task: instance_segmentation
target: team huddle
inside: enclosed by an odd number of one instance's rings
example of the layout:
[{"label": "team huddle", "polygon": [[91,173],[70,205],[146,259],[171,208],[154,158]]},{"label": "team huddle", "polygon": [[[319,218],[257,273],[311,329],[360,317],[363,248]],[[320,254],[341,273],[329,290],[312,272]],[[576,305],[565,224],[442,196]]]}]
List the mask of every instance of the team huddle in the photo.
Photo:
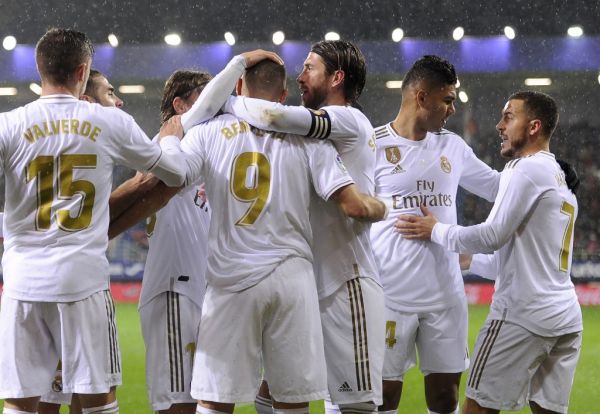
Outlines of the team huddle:
[{"label": "team huddle", "polygon": [[[459,413],[459,386],[462,373],[469,369],[463,413],[494,413],[530,406],[534,413],[566,413],[582,338],[581,312],[570,276],[578,180],[573,169],[550,153],[549,142],[558,121],[558,107],[550,96],[529,90],[510,95],[497,125],[501,155],[511,159],[500,174],[479,160],[461,137],[443,128],[455,109],[457,75],[451,63],[430,54],[416,61],[403,78],[401,107],[395,120],[374,129],[357,104],[366,82],[366,62],[360,49],[348,41],[322,41],[313,45],[297,78],[303,106],[285,106],[287,70],[276,53],[257,50],[238,55],[214,78],[206,73],[179,69],[166,81],[161,104],[161,129],[152,141],[138,126],[103,75],[91,69],[94,47],[83,33],[68,29],[50,29],[36,45],[36,63],[43,85],[40,99],[0,116],[0,168],[6,180],[2,301],[0,309],[0,398],[4,399],[4,414],[56,413],[61,404],[70,404],[70,413],[119,413],[115,388],[122,383],[121,362],[106,252],[108,240],[146,218],[149,246],[139,307],[146,352],[146,385],[152,411],[163,413],[231,414],[236,403],[254,401],[259,414],[307,414],[309,401],[325,399],[328,414],[396,413],[401,398],[404,374],[418,362],[423,375],[428,413]],[[495,280],[495,291],[490,311],[470,357],[467,340],[468,314],[461,269]],[[468,228],[457,225],[456,197],[459,186],[495,204],[485,222]],[[112,171],[117,164],[140,171],[113,191]]]}]

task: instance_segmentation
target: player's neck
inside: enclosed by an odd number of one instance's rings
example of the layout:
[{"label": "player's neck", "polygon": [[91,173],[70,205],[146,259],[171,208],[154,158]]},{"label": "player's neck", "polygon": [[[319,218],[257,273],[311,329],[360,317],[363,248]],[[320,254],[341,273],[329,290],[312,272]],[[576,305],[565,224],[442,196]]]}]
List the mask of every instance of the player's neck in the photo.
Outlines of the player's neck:
[{"label": "player's neck", "polygon": [[340,106],[344,106],[348,105],[348,103],[342,91],[336,90],[330,90],[328,94],[327,93],[327,97],[321,106],[332,106],[336,105]]},{"label": "player's neck", "polygon": [[409,114],[401,109],[397,116],[391,124],[393,130],[400,136],[409,140],[417,141],[421,141],[426,137],[427,133],[427,129],[420,128],[415,117]]},{"label": "player's neck", "polygon": [[60,94],[67,95],[71,95],[75,97],[75,98],[79,98],[79,90],[81,90],[81,85],[77,84],[78,85],[58,85],[47,83],[42,83],[42,87],[41,96],[53,95]]}]

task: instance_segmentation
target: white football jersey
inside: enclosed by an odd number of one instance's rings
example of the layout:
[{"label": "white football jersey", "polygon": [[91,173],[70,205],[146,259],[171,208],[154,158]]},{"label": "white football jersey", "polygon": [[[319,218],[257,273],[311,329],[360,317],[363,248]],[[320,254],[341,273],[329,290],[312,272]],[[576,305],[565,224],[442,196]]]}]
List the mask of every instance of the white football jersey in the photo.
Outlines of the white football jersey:
[{"label": "white football jersey", "polygon": [[407,240],[394,230],[394,223],[401,214],[422,215],[419,205],[424,204],[441,222],[452,223],[457,222],[456,203],[458,185],[492,202],[497,192],[500,174],[478,159],[461,137],[445,129],[437,133],[428,133],[423,140],[415,141],[398,136],[389,123],[375,129],[377,160],[375,171],[376,195],[388,205],[389,214],[386,220],[374,223],[371,229],[371,236],[388,308],[405,312],[430,312],[450,307],[465,295],[463,281],[457,254],[431,242]]},{"label": "white football jersey", "polygon": [[556,336],[582,330],[581,311],[570,275],[574,224],[578,211],[577,199],[565,184],[565,177],[553,154],[546,151],[540,151],[533,155],[509,161],[501,174],[500,187],[493,208],[484,224],[466,227],[438,223],[434,228],[432,240],[454,251],[466,253],[490,253],[496,251],[493,261],[498,271],[489,318],[513,322],[541,336]]},{"label": "white football jersey", "polygon": [[[225,112],[230,112],[261,128],[283,132],[288,132],[312,138],[331,140],[338,151],[344,164],[361,192],[374,195],[374,188],[375,147],[372,124],[361,111],[350,106],[326,106],[316,110],[295,106],[285,106],[278,103],[243,97],[230,97],[224,107]],[[315,198],[311,204],[311,222],[314,234],[314,265],[320,300],[328,296],[337,290],[342,283],[359,276],[372,278],[380,283],[369,236],[370,224],[356,221],[345,216],[336,204],[331,202],[327,203]]]},{"label": "white football jersey", "polygon": [[206,288],[205,274],[207,265],[208,235],[210,220],[210,209],[209,204],[205,197],[199,195],[200,182],[196,182],[182,189],[158,212],[147,218],[146,225],[149,247],[145,265],[139,306],[141,307],[163,292],[172,291],[188,297],[201,308]]},{"label": "white football jersey", "polygon": [[[153,144],[129,115],[116,108],[108,108],[78,100],[71,95],[48,95],[25,106],[0,115],[0,169],[5,176],[7,197],[5,202],[4,239],[5,250],[2,262],[4,277],[4,294],[18,300],[64,302],[80,300],[109,286],[109,271],[107,257],[108,201],[111,190],[112,174],[114,162],[139,170],[152,170],[162,178],[169,180],[170,175],[164,173],[163,165],[175,160],[174,156],[162,154],[161,147]],[[185,170],[177,181],[182,182]]]},{"label": "white football jersey", "polygon": [[309,220],[309,205],[312,187],[321,198],[327,199],[338,189],[353,182],[333,146],[327,142],[306,139],[288,134],[267,132],[251,126],[245,121],[226,113],[190,130],[182,142],[182,149],[190,155],[188,161],[193,172],[189,180],[202,179],[206,184],[206,191],[210,197],[212,212],[209,234],[208,268],[206,276],[208,284],[229,291],[239,291],[254,285],[267,276],[283,261],[291,257],[302,257],[312,261],[311,249],[312,233]]}]

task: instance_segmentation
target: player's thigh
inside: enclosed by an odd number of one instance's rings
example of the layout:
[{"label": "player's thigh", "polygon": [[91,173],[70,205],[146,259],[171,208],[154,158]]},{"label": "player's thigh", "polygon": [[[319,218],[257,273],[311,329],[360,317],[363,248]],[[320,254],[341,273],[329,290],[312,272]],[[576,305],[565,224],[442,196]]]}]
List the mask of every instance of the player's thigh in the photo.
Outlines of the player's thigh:
[{"label": "player's thigh", "polygon": [[269,281],[267,277],[256,285],[239,292],[230,292],[208,286],[203,304],[194,363],[191,395],[199,400],[228,403],[252,401],[260,383],[263,312],[267,302]]},{"label": "player's thigh", "polygon": [[385,312],[386,325],[383,373],[383,379],[391,381],[403,381],[404,375],[409,369],[416,365],[416,344],[415,344],[419,323],[418,314],[394,310],[386,307]]},{"label": "player's thigh", "polygon": [[106,290],[95,293],[80,301],[59,304],[62,324],[62,363],[63,391],[81,394],[104,394],[109,392],[112,387],[121,384],[121,361],[114,304],[110,291]]},{"label": "player's thigh", "polygon": [[296,403],[320,399],[326,396],[326,384],[325,361],[318,298],[312,264],[305,259],[293,258],[285,261],[270,276],[273,292],[270,309],[266,316],[263,335],[264,343],[262,348],[264,361],[265,378],[268,382],[273,399],[279,402]]},{"label": "player's thigh", "polygon": [[347,282],[331,295],[320,301],[328,379],[328,386],[332,402],[339,404],[373,401],[378,405],[382,404],[381,393],[385,340],[385,324],[383,292],[381,287],[371,278],[356,278]]},{"label": "player's thigh", "polygon": [[558,337],[547,358],[543,361],[533,377],[531,383],[529,399],[544,408],[550,410],[563,413],[567,413],[570,394],[581,347],[582,336],[582,332],[576,332]]},{"label": "player's thigh", "polygon": [[174,403],[191,403],[195,401],[190,394],[192,369],[201,311],[197,304],[189,298],[174,292],[163,292],[140,308],[140,315],[142,330],[146,351],[146,382],[149,400],[154,411],[166,410]]},{"label": "player's thigh", "polygon": [[416,339],[420,368],[424,375],[435,373],[461,373],[469,367],[469,359],[467,338],[468,334],[468,312],[466,298],[449,308],[438,311],[424,313],[420,313],[418,334]]},{"label": "player's thigh", "polygon": [[553,345],[553,339],[538,336],[518,325],[504,321],[487,319],[477,338],[473,355],[473,360],[467,381],[466,396],[475,401],[482,406],[500,410],[519,410],[526,405],[530,381],[540,364],[548,355]]},{"label": "player's thigh", "polygon": [[3,295],[0,310],[0,398],[11,398],[36,397],[49,392],[59,358],[57,343],[60,343],[60,324],[56,304],[40,302],[24,302]]}]

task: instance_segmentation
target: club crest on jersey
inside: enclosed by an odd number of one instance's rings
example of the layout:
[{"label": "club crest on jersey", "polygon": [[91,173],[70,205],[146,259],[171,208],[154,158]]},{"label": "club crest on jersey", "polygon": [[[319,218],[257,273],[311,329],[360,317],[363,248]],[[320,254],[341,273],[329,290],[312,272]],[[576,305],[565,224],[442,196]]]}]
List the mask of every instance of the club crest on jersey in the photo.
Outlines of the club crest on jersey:
[{"label": "club crest on jersey", "polygon": [[443,156],[441,156],[440,159],[440,164],[442,171],[444,171],[446,173],[450,173],[452,169],[451,165],[447,157]]},{"label": "club crest on jersey", "polygon": [[401,159],[401,153],[399,147],[395,146],[397,147],[389,147],[385,148],[385,152],[386,158],[389,162],[393,164],[397,164]]}]

